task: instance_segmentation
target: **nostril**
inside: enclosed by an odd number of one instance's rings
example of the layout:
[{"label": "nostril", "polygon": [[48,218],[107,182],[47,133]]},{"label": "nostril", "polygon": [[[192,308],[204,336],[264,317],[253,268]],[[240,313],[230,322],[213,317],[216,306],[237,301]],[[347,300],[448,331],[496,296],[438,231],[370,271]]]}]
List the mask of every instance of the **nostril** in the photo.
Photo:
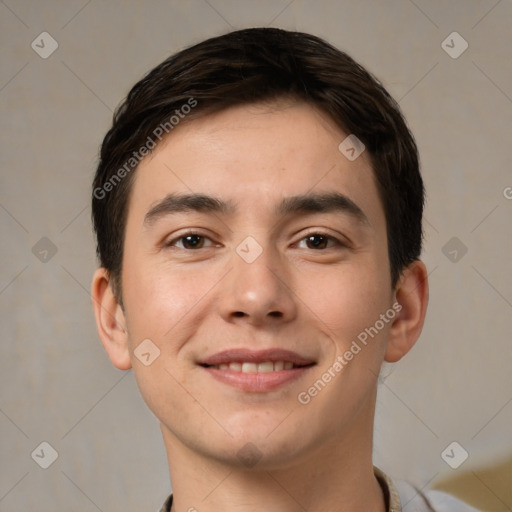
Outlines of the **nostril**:
[{"label": "nostril", "polygon": [[275,317],[279,317],[279,318],[283,316],[283,313],[280,311],[273,311],[269,313],[269,316]]},{"label": "nostril", "polygon": [[245,313],[240,311],[237,311],[233,313],[233,316],[238,317],[244,317],[245,315]]}]

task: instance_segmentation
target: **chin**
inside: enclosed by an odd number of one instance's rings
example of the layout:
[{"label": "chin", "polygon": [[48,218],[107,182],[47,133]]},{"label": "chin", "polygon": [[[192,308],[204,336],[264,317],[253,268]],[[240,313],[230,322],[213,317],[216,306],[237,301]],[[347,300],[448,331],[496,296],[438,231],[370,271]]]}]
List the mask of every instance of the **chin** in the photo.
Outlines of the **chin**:
[{"label": "chin", "polygon": [[209,454],[220,462],[237,470],[257,472],[260,471],[273,471],[282,470],[298,464],[305,458],[306,448],[289,441],[270,442],[269,440],[257,442],[255,443],[247,438],[244,440],[240,440],[233,442],[229,449],[221,454]]},{"label": "chin", "polygon": [[236,430],[230,431],[233,435],[227,441],[219,461],[238,469],[268,471],[284,469],[297,464],[307,459],[308,454],[314,450],[315,445],[320,444],[321,434],[315,435],[313,431],[299,432],[293,422],[287,423],[285,417],[289,414],[285,412],[275,421],[270,417],[265,421],[246,418],[245,422],[238,423]]}]

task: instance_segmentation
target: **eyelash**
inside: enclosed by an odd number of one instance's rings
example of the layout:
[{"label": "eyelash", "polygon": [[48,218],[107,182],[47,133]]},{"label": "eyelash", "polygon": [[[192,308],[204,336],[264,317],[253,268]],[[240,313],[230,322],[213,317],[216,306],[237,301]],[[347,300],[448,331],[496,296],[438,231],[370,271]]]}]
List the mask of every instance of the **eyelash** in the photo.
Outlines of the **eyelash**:
[{"label": "eyelash", "polygon": [[[334,246],[343,247],[348,247],[348,245],[337,238],[333,236],[322,231],[314,230],[304,235],[295,245],[299,243],[304,241],[310,237],[315,236],[319,236],[327,239],[327,242],[333,242]],[[216,245],[211,238],[195,231],[189,231],[173,239],[166,243],[165,244],[166,247],[175,247],[176,242],[182,241],[186,238],[190,236],[197,236],[211,241],[213,243],[205,248],[211,247]],[[179,247],[179,249],[194,251],[199,249],[188,249],[184,247]],[[323,249],[319,249],[319,251],[325,250],[331,248],[333,246]],[[200,247],[201,250],[204,247]]]},{"label": "eyelash", "polygon": [[[207,236],[197,232],[191,230],[165,243],[166,248],[167,247],[171,247],[175,246],[176,242],[181,241],[190,236],[197,236],[202,238],[203,239],[207,239],[213,242],[210,237]],[[193,249],[187,249],[183,247],[178,248],[180,249],[187,250],[195,250]],[[214,245],[216,244],[211,244]]]},{"label": "eyelash", "polygon": [[[337,238],[329,234],[322,231],[314,230],[312,230],[312,231],[304,235],[299,241],[299,243],[313,236],[319,236],[325,238],[329,242],[333,242],[334,246],[341,247],[347,247],[347,244],[343,242]],[[322,250],[325,250],[329,248],[333,248],[332,246]]]}]

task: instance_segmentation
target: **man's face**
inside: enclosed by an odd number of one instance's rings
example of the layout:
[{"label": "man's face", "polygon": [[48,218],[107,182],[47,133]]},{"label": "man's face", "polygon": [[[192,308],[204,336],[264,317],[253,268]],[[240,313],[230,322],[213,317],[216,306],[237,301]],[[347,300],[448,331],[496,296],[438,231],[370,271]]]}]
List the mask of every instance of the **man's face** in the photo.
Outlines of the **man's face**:
[{"label": "man's face", "polygon": [[[259,463],[275,467],[371,430],[377,377],[384,354],[390,323],[377,320],[392,308],[394,296],[390,280],[385,218],[367,153],[350,162],[337,148],[347,136],[329,118],[306,104],[269,106],[253,105],[237,107],[179,126],[137,169],[129,204],[122,275],[123,303],[132,365],[144,399],[160,421],[167,445],[183,446],[207,456],[244,465],[248,457],[262,458]],[[161,354],[147,367],[133,353],[147,338],[143,359],[151,360],[159,349]],[[375,329],[363,345],[360,334],[371,327]],[[352,348],[353,358],[343,356]]]}]

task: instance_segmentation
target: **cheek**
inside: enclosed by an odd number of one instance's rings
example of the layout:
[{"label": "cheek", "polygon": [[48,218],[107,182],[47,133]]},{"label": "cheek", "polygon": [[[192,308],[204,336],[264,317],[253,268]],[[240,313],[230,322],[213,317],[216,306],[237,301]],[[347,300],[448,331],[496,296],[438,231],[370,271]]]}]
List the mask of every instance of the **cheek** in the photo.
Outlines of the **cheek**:
[{"label": "cheek", "polygon": [[384,313],[389,306],[390,290],[387,278],[380,273],[368,266],[359,268],[353,266],[334,272],[317,276],[309,282],[304,283],[303,296],[308,298],[304,301],[326,326],[334,332],[350,332],[354,334],[353,330],[361,329],[368,326],[368,322],[374,323],[381,313]]},{"label": "cheek", "polygon": [[127,313],[129,331],[133,334],[161,339],[168,338],[169,332],[182,323],[196,307],[212,285],[203,273],[193,272],[175,266],[172,268],[164,263],[160,262],[151,265],[138,260],[137,255],[126,259],[123,275],[123,297]]},{"label": "cheek", "polygon": [[[169,403],[183,418],[193,413],[189,410],[190,398],[177,381],[181,380],[183,369],[180,350],[194,334],[198,326],[197,316],[204,308],[205,296],[213,285],[205,274],[168,268],[164,265],[148,265],[132,256],[126,260],[123,282],[123,295],[126,313],[128,336],[132,360],[133,370],[141,395],[151,411],[160,419],[164,419]],[[147,366],[137,358],[137,349],[142,341],[148,339],[155,344],[158,356]]]},{"label": "cheek", "polygon": [[315,276],[309,283],[305,282],[301,295],[306,297],[304,303],[313,314],[312,318],[327,335],[333,346],[328,349],[327,367],[339,356],[343,356],[348,351],[352,351],[345,360],[351,359],[344,373],[354,376],[363,367],[370,368],[372,373],[378,373],[386,345],[385,341],[391,322],[381,322],[380,317],[390,309],[391,291],[388,274],[379,270],[379,265],[348,266],[327,274]]}]

